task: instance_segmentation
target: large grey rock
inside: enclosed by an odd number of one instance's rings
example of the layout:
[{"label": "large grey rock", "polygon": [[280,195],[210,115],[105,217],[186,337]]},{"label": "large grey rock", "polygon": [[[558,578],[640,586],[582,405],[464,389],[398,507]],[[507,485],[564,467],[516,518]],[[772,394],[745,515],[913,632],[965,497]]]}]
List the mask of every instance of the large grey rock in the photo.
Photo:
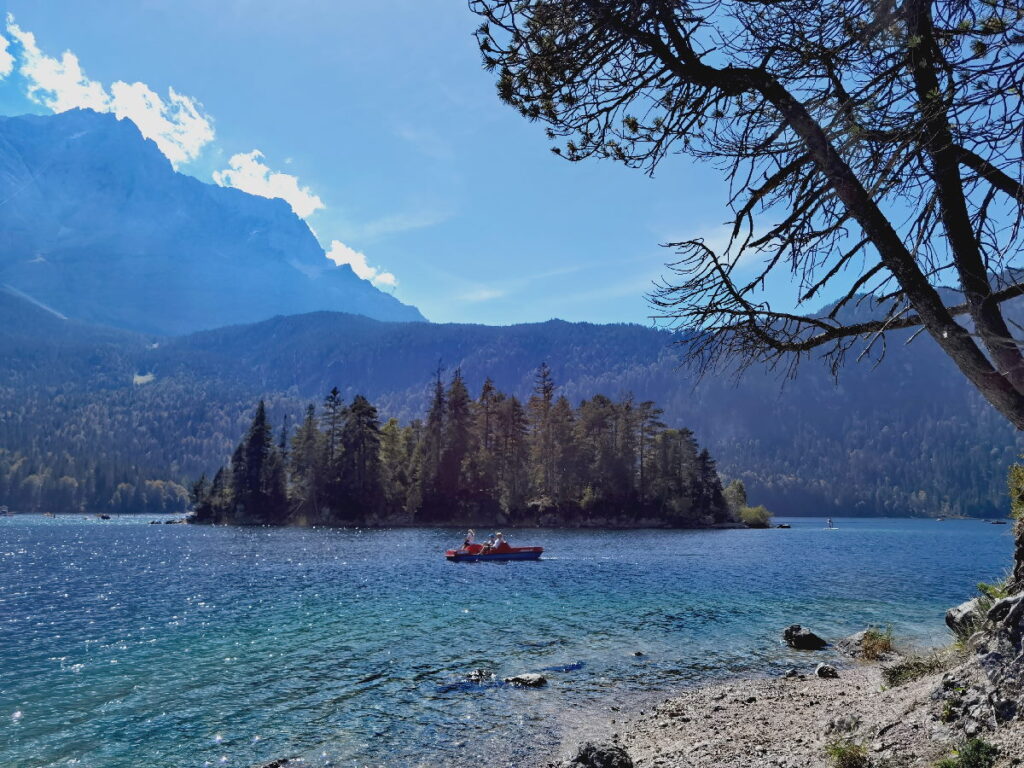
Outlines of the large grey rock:
[{"label": "large grey rock", "polygon": [[945,623],[949,629],[959,636],[966,636],[981,618],[979,598],[974,598],[947,610],[945,617]]},{"label": "large grey rock", "polygon": [[821,663],[816,668],[815,673],[819,678],[834,679],[839,677],[839,674],[836,668],[832,665]]},{"label": "large grey rock", "polygon": [[[845,655],[858,659],[865,659],[869,657],[864,648],[864,642],[868,632],[867,628],[833,643],[834,648]],[[876,646],[871,652],[869,660],[885,662],[897,659],[899,655],[895,650],[880,651]]]},{"label": "large grey rock", "polygon": [[[986,705],[985,709],[991,713],[993,723],[1005,722],[1015,719],[1019,713],[1024,712],[1024,593],[997,600],[986,614],[986,621],[977,638],[972,637],[970,644],[975,653],[974,662],[985,676],[980,685]],[[980,720],[972,712],[968,719]]]},{"label": "large grey rock", "polygon": [[560,768],[633,768],[634,764],[627,752],[619,745],[611,743],[595,743],[587,742],[580,746],[575,757],[560,764]]},{"label": "large grey rock", "polygon": [[834,643],[834,647],[843,654],[856,658],[861,658],[863,651],[863,642],[867,630],[863,630],[841,639]]},{"label": "large grey rock", "polygon": [[783,635],[784,641],[791,647],[802,650],[819,650],[827,647],[827,642],[819,636],[798,624],[794,624],[785,629]]},{"label": "large grey rock", "polygon": [[1024,629],[1024,594],[998,599],[987,612],[987,618],[994,623],[1003,625],[1009,632]]},{"label": "large grey rock", "polygon": [[504,682],[513,685],[525,687],[541,687],[547,684],[547,679],[542,675],[535,673],[525,673],[504,678]]}]

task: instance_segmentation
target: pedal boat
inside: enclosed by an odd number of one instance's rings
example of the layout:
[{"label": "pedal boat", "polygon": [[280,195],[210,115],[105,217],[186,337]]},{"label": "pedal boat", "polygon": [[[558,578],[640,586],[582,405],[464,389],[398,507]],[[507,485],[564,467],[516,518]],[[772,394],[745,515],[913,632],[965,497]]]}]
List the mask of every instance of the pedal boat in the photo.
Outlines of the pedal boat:
[{"label": "pedal boat", "polygon": [[483,545],[474,544],[466,548],[446,551],[445,556],[447,560],[455,562],[497,561],[518,560],[539,560],[544,547],[511,547],[506,543],[485,553]]}]

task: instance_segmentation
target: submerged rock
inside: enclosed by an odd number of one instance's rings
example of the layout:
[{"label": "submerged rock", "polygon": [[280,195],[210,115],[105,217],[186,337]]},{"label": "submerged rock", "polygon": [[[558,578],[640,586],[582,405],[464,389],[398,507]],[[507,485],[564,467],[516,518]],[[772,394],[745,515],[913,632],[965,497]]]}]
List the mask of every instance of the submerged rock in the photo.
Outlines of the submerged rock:
[{"label": "submerged rock", "polygon": [[811,631],[798,624],[794,624],[785,629],[783,635],[784,641],[791,647],[802,650],[819,650],[825,648],[828,644],[825,640]]},{"label": "submerged rock", "polygon": [[504,682],[512,685],[526,687],[541,687],[547,684],[547,680],[543,675],[535,673],[525,673],[504,678]]},{"label": "submerged rock", "polygon": [[559,768],[633,768],[634,764],[628,753],[621,746],[611,743],[598,743],[586,742],[580,746],[574,758],[559,764]]},{"label": "submerged rock", "polygon": [[468,681],[476,683],[483,683],[494,679],[495,675],[491,670],[483,668],[478,668],[471,671],[467,676]]},{"label": "submerged rock", "polygon": [[835,679],[839,677],[839,673],[835,667],[831,665],[823,663],[819,663],[815,670],[816,676],[820,678]]}]

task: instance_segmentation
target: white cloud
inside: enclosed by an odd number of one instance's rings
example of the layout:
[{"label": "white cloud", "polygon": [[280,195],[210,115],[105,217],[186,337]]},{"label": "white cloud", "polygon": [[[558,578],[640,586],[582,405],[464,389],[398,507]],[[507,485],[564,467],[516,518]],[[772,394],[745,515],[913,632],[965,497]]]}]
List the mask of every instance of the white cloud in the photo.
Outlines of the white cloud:
[{"label": "white cloud", "polygon": [[14,64],[14,58],[8,50],[9,42],[3,35],[0,35],[0,78],[10,75],[13,70]]},{"label": "white cloud", "polygon": [[229,159],[229,168],[213,174],[214,181],[220,185],[234,187],[249,193],[269,198],[283,198],[298,216],[304,218],[325,207],[324,202],[307,187],[300,186],[297,176],[272,171],[262,160],[264,156],[258,149],[250,152],[236,154]]},{"label": "white cloud", "polygon": [[59,60],[45,55],[38,46],[34,34],[21,29],[14,21],[12,14],[7,16],[7,30],[22,47],[20,73],[28,82],[28,97],[58,113],[77,107],[88,108],[100,111],[109,111],[110,98],[102,84],[89,79],[82,70],[77,57],[71,51],[65,51]]},{"label": "white cloud", "polygon": [[[58,113],[77,108],[114,113],[119,119],[130,118],[144,136],[152,140],[176,167],[196,158],[204,146],[214,139],[214,131],[211,118],[204,114],[196,101],[169,88],[166,101],[144,83],[131,84],[120,81],[113,83],[109,92],[102,83],[91,79],[86,75],[74,53],[66,50],[59,59],[47,55],[39,48],[34,34],[19,27],[8,13],[7,31],[21,47],[19,72],[26,80],[28,98]],[[0,75],[4,74],[5,64],[11,72],[14,63],[5,41],[0,46]]]},{"label": "white cloud", "polygon": [[397,279],[392,273],[383,271],[369,265],[365,254],[355,250],[338,240],[333,240],[326,256],[339,265],[348,264],[359,278],[371,281],[376,286],[396,287]]},{"label": "white cloud", "polygon": [[111,109],[118,118],[130,118],[139,128],[143,135],[153,139],[161,150],[175,166],[193,159],[198,156],[203,147],[214,139],[214,131],[210,118],[202,113],[195,101],[169,87],[167,103],[145,84],[140,82],[130,84],[119,81],[110,86],[113,96],[110,103]]}]

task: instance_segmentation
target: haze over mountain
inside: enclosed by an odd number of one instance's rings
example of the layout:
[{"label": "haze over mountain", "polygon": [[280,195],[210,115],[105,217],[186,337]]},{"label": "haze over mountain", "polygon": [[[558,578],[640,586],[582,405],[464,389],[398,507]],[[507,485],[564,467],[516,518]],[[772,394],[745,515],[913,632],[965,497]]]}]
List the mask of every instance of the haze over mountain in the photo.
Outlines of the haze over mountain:
[{"label": "haze over mountain", "polygon": [[176,173],[155,144],[143,137],[132,121],[77,108],[54,116],[0,117],[0,282],[71,318],[149,333],[176,334],[316,310],[346,311],[384,320],[423,321],[421,313],[356,276],[349,266],[331,263],[307,225],[282,200],[259,197]]}]

